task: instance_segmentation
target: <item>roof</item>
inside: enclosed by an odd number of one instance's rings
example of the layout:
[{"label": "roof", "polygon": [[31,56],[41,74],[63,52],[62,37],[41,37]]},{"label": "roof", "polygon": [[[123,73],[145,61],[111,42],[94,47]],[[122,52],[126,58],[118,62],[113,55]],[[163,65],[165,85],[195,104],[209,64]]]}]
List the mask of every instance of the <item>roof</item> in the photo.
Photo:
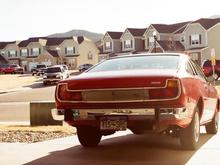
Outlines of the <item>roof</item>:
[{"label": "roof", "polygon": [[28,46],[29,43],[34,42],[39,42],[39,39],[47,39],[47,37],[34,37],[30,38],[26,40],[21,41],[18,45],[20,47],[24,47]]},{"label": "roof", "polygon": [[165,40],[161,41],[157,41],[158,44],[162,47],[164,51],[184,51],[185,49],[183,45],[178,41],[170,41]]},{"label": "roof", "polygon": [[53,56],[54,57],[59,57],[58,52],[55,50],[47,50],[49,54]]},{"label": "roof", "polygon": [[84,41],[84,37],[82,36],[78,36],[77,39],[78,43],[80,44]]},{"label": "roof", "polygon": [[197,23],[201,24],[201,26],[205,28],[207,30],[212,27],[218,23],[220,23],[220,18],[213,19],[209,18],[203,18],[199,19],[191,23]]},{"label": "roof", "polygon": [[0,64],[8,64],[9,62],[8,61],[4,56],[0,55]]},{"label": "roof", "polygon": [[197,48],[192,48],[186,50],[198,50],[203,49],[208,47],[195,47]]},{"label": "roof", "polygon": [[123,33],[124,32],[117,32],[109,31],[107,32],[112,39],[120,39],[120,38]]},{"label": "roof", "polygon": [[64,40],[69,39],[74,39],[71,37],[63,37],[57,38],[59,37],[54,37],[52,38],[47,38],[47,41],[46,46],[51,46],[60,45]]},{"label": "roof", "polygon": [[190,23],[189,20],[188,22],[184,22],[173,24],[152,24],[153,27],[160,33],[173,33],[178,30]]},{"label": "roof", "polygon": [[12,44],[16,43],[16,41],[13,41],[9,42],[0,42],[0,49],[4,49],[8,44]]},{"label": "roof", "polygon": [[147,29],[147,28],[140,29],[134,28],[127,28],[128,31],[134,36],[141,36],[142,37],[144,33]]}]

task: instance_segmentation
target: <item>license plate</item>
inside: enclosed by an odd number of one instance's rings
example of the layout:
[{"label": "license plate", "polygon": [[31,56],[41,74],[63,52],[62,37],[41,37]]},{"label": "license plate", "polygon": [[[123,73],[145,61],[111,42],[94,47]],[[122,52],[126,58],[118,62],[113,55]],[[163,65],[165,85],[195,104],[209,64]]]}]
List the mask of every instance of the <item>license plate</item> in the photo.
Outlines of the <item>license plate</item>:
[{"label": "license plate", "polygon": [[127,128],[127,122],[126,117],[101,117],[100,120],[100,129],[103,130],[126,130]]}]

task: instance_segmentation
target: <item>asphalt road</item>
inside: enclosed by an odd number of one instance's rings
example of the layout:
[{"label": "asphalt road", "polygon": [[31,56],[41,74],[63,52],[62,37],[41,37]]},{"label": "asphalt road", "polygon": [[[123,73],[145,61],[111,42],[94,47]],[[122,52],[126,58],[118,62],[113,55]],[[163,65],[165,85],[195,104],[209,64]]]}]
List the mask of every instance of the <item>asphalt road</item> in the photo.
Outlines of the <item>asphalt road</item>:
[{"label": "asphalt road", "polygon": [[189,151],[181,150],[178,139],[176,139],[163,135],[134,135],[127,131],[125,132],[119,132],[114,135],[108,136],[103,139],[100,144],[99,147],[95,148],[86,149],[79,145],[77,137],[75,136],[49,141],[31,144],[23,144],[15,143],[17,144],[0,143],[0,164],[9,165],[25,164],[36,165],[45,165],[49,164],[58,165],[62,164],[87,165],[95,164],[96,165],[126,165],[130,164],[134,165],[153,164],[173,165],[192,164],[203,164],[220,165],[219,153],[220,143],[220,138],[219,134],[214,136],[205,134],[201,134],[200,148],[195,151]]},{"label": "asphalt road", "polygon": [[55,85],[45,86],[41,83],[43,82],[38,82],[40,83],[35,83],[34,85],[30,86],[30,89],[22,91],[12,92],[4,94],[0,94],[0,103],[11,102],[22,102],[39,101],[54,101]]}]

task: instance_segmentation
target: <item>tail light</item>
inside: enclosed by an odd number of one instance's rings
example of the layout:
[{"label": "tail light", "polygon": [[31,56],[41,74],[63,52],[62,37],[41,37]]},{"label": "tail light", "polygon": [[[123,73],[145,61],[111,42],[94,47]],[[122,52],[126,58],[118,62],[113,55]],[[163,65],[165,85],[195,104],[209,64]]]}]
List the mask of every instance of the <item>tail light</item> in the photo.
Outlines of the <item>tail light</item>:
[{"label": "tail light", "polygon": [[82,101],[82,93],[79,91],[69,91],[67,87],[67,84],[59,84],[57,87],[57,95],[58,99],[59,99],[63,101]]},{"label": "tail light", "polygon": [[152,99],[168,99],[177,97],[179,92],[179,81],[177,80],[167,80],[167,82],[165,88],[153,89],[149,89],[149,98]]}]

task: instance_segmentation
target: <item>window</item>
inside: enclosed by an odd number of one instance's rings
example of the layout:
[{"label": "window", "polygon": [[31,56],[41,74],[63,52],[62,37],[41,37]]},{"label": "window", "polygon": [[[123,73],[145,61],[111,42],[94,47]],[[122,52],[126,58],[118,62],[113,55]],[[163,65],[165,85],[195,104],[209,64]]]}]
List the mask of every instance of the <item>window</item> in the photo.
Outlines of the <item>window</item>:
[{"label": "window", "polygon": [[201,35],[199,34],[192,34],[189,39],[190,45],[197,45],[201,44]]},{"label": "window", "polygon": [[149,47],[153,46],[154,42],[154,37],[148,37],[148,45]]},{"label": "window", "polygon": [[26,49],[21,49],[21,56],[27,56],[28,54],[28,50]]},{"label": "window", "polygon": [[90,51],[88,54],[88,59],[91,60],[93,59],[93,55]]},{"label": "window", "polygon": [[9,50],[8,53],[8,57],[17,57],[17,51],[15,50]]},{"label": "window", "polygon": [[183,35],[180,40],[181,42],[185,42],[185,37]]},{"label": "window", "polygon": [[40,54],[41,52],[40,53],[41,49],[39,48],[31,48],[31,54],[32,56],[36,56]]},{"label": "window", "polygon": [[112,43],[110,42],[105,42],[105,50],[112,50]]},{"label": "window", "polygon": [[124,43],[124,48],[132,48],[132,40],[125,40]]},{"label": "window", "polygon": [[75,54],[75,47],[66,47],[65,50],[65,54],[70,55]]}]

